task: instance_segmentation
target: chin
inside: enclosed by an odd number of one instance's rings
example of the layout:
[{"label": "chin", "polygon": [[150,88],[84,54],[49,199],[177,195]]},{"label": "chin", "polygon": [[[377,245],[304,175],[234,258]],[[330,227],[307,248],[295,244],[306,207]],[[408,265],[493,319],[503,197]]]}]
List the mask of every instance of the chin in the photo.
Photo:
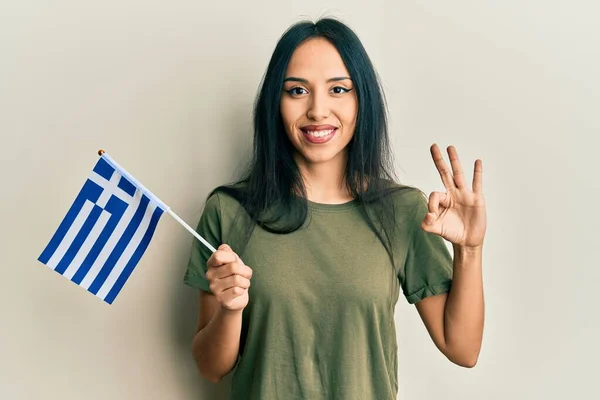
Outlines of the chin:
[{"label": "chin", "polygon": [[321,164],[333,161],[341,155],[340,152],[333,153],[329,152],[312,152],[310,153],[301,153],[301,157],[304,162],[308,164]]}]

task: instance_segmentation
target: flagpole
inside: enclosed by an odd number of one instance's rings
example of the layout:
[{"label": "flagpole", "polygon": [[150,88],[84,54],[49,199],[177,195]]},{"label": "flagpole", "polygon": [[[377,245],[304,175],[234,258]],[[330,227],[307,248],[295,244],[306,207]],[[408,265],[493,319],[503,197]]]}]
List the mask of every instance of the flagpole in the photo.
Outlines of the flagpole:
[{"label": "flagpole", "polygon": [[166,211],[177,221],[182,225],[199,240],[203,244],[214,253],[217,250],[201,236],[187,224],[178,216],[170,209]]},{"label": "flagpole", "polygon": [[[216,249],[208,242],[193,229],[167,206],[166,212],[170,215],[186,229],[191,233],[204,245],[212,252],[216,252]],[[97,152],[100,157],[106,152],[101,149]],[[119,168],[122,169],[122,167]]]}]

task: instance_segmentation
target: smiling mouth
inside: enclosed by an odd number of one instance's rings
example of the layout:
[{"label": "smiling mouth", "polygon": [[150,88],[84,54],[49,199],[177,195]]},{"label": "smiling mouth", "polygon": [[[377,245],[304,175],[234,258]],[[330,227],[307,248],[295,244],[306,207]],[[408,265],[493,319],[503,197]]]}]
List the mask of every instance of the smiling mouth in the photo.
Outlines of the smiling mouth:
[{"label": "smiling mouth", "polygon": [[335,129],[319,130],[311,130],[301,129],[304,133],[313,137],[320,138],[327,136],[334,132],[337,129],[333,128]]},{"label": "smiling mouth", "polygon": [[322,144],[327,142],[333,138],[338,128],[331,126],[325,127],[305,127],[301,128],[302,133],[303,131],[304,136],[308,142],[318,144]]}]

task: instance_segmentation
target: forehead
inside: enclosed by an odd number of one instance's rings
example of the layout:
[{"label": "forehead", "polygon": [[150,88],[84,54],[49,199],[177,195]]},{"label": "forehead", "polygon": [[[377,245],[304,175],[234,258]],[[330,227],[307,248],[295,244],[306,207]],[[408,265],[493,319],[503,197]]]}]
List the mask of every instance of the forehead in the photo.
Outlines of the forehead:
[{"label": "forehead", "polygon": [[349,73],[340,55],[335,46],[325,39],[321,38],[315,38],[307,41],[298,46],[292,55],[286,73],[286,77],[293,76],[308,79],[312,78],[317,79],[322,78],[326,79],[339,76],[349,76]]}]

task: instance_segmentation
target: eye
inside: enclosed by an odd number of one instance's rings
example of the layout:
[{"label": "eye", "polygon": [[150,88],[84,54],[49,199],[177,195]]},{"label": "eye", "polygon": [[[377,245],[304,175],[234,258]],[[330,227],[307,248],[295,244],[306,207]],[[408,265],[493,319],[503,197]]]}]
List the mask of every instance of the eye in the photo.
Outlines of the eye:
[{"label": "eye", "polygon": [[348,89],[341,86],[336,86],[331,89],[331,91],[335,94],[341,94],[346,93],[351,91],[353,89]]},{"label": "eye", "polygon": [[293,96],[297,96],[309,93],[303,88],[297,86],[285,91],[287,92],[287,93]]}]

